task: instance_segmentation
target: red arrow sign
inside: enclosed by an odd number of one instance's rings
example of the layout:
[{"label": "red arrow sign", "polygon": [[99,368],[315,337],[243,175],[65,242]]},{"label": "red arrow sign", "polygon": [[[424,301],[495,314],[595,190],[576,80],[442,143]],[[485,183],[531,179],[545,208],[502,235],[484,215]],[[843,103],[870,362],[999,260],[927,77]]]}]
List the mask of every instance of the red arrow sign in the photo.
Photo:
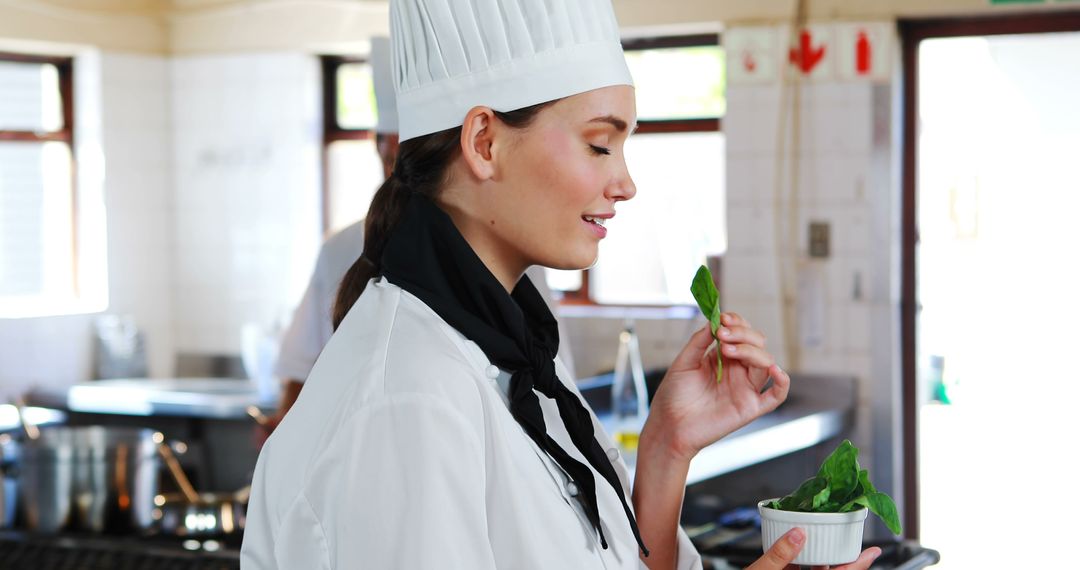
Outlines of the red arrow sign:
[{"label": "red arrow sign", "polygon": [[808,74],[820,63],[824,56],[825,52],[825,44],[815,48],[812,47],[812,38],[809,30],[803,29],[800,34],[800,44],[798,48],[790,48],[789,53],[789,61],[801,70],[803,73]]}]

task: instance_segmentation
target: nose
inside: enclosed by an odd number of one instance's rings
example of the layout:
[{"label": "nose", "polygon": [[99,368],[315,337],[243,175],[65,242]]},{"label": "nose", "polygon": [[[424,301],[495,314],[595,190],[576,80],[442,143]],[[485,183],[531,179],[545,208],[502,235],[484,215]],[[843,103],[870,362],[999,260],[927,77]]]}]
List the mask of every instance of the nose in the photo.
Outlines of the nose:
[{"label": "nose", "polygon": [[609,185],[605,193],[606,197],[615,202],[629,200],[635,196],[637,191],[636,186],[626,166],[625,160],[622,160],[620,169]]}]

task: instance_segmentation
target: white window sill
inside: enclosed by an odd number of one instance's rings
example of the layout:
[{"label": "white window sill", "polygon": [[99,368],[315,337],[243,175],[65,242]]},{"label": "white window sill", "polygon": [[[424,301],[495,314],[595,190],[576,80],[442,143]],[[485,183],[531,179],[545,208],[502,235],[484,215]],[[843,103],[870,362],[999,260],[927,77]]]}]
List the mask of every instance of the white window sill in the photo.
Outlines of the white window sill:
[{"label": "white window sill", "polygon": [[565,304],[558,307],[558,316],[562,318],[596,318],[619,319],[648,320],[690,320],[696,318],[701,314],[696,306],[686,305],[676,305],[661,307],[652,306],[602,305],[587,305]]},{"label": "white window sill", "polygon": [[42,297],[33,297],[25,298],[7,297],[0,300],[0,319],[25,319],[103,313],[107,307],[107,302],[97,302],[84,299],[61,299]]}]

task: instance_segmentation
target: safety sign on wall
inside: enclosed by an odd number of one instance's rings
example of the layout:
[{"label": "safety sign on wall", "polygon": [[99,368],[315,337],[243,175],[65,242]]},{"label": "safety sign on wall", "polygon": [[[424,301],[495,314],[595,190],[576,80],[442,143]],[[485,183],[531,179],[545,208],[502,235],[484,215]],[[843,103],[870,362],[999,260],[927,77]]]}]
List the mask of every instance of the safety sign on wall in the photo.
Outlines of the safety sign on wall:
[{"label": "safety sign on wall", "polygon": [[852,24],[835,24],[836,73],[839,79],[856,79],[863,78],[882,81],[888,80],[891,69],[892,54],[891,50],[893,27],[891,23],[852,23]]},{"label": "safety sign on wall", "polygon": [[734,84],[766,83],[778,81],[781,73],[791,72],[809,81],[832,80],[846,80],[887,81],[891,73],[895,32],[893,22],[846,22],[842,23],[812,24],[792,33],[787,26],[733,28],[726,32],[723,39],[728,61],[728,81]]},{"label": "safety sign on wall", "polygon": [[724,34],[723,41],[728,69],[727,78],[729,82],[737,84],[769,83],[779,79],[778,61],[779,35],[778,27],[746,27],[732,29]]}]

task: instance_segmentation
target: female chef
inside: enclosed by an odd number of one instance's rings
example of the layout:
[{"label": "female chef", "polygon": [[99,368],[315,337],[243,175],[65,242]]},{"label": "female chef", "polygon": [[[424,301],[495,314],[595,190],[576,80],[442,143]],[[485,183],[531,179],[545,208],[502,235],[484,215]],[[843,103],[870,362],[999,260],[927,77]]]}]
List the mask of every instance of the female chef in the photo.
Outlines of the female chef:
[{"label": "female chef", "polygon": [[[610,0],[390,0],[391,32],[401,145],[392,175],[376,194],[367,217],[363,254],[345,275],[335,309],[336,331],[317,361],[298,400],[262,450],[255,473],[241,560],[246,569],[373,568],[530,569],[701,568],[701,560],[678,523],[689,463],[698,451],[776,407],[787,395],[790,380],[765,349],[763,336],[735,313],[725,313],[717,344],[706,327],[692,336],[661,382],[640,437],[633,489],[617,449],[582,400],[567,369],[555,357],[559,344],[556,321],[525,272],[532,265],[578,270],[592,265],[617,204],[637,192],[626,168],[622,149],[636,122],[634,94]],[[794,558],[805,536],[796,529],[754,566],[780,569]],[[849,567],[866,569],[879,551],[871,548]],[[725,361],[722,381],[715,378],[716,343]]]}]

